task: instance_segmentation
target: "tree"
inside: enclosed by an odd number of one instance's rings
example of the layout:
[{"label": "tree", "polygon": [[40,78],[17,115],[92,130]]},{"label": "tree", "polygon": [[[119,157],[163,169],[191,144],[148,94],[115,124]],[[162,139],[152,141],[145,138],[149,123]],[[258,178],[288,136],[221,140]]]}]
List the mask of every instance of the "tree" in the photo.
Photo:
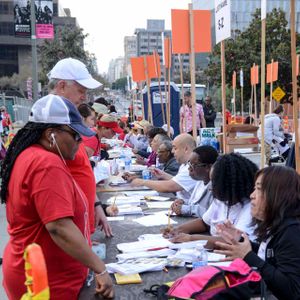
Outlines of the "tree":
[{"label": "tree", "polygon": [[[233,70],[237,72],[237,78],[241,68],[243,69],[244,77],[244,99],[249,99],[251,95],[250,74],[250,69],[254,63],[260,66],[261,56],[261,26],[260,9],[257,9],[253,15],[253,19],[248,28],[242,32],[238,31],[234,32],[235,39],[229,39],[225,41],[225,47],[226,51],[225,55],[226,65],[226,81],[230,88],[231,86]],[[285,13],[279,9],[275,9],[267,15],[266,22],[266,63],[270,63],[272,59],[279,62],[279,74],[277,83],[275,83],[274,88],[278,85],[282,87],[288,94],[291,92],[291,61],[290,38],[290,31],[287,26],[288,22],[285,18]],[[205,72],[210,79],[211,83],[217,84],[217,86],[221,86],[221,73],[220,50],[220,45],[216,45],[210,57],[210,62],[208,68]],[[300,35],[297,33],[297,41],[300,42]],[[269,84],[266,89],[266,95],[268,95]],[[237,79],[237,87],[239,87],[239,80]],[[239,100],[239,93],[237,93],[237,100]]]},{"label": "tree", "polygon": [[118,79],[113,83],[112,84],[112,89],[118,90],[122,90],[124,91],[126,90],[127,82],[127,77],[123,77],[123,78]]},{"label": "tree", "polygon": [[41,70],[39,78],[43,83],[47,83],[47,73],[51,70],[58,60],[63,58],[70,57],[78,59],[85,63],[92,75],[97,75],[96,59],[94,55],[84,50],[83,45],[84,37],[85,39],[88,35],[83,33],[83,28],[71,28],[65,27],[64,29],[58,28],[54,36],[54,40],[49,40],[45,39],[43,43],[38,47],[39,53],[39,63],[41,67]]}]

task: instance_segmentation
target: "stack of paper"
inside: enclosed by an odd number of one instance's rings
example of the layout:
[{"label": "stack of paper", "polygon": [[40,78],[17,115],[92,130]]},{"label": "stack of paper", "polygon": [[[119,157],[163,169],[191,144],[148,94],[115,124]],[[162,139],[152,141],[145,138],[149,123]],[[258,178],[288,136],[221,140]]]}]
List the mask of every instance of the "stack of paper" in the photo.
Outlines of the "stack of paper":
[{"label": "stack of paper", "polygon": [[149,190],[145,191],[142,190],[138,191],[126,191],[124,194],[129,197],[134,196],[140,196],[141,198],[141,199],[145,197],[143,196],[157,196],[160,194],[156,191],[152,190]]},{"label": "stack of paper", "polygon": [[133,252],[148,251],[152,251],[160,249],[165,248],[172,244],[169,240],[163,238],[163,239],[146,240],[127,243],[123,243],[117,244],[117,249],[122,252],[127,253]]},{"label": "stack of paper", "polygon": [[147,205],[149,209],[164,208],[162,209],[166,208],[168,208],[166,209],[170,208],[173,202],[169,201],[163,202],[154,201],[156,202],[147,202]]},{"label": "stack of paper", "polygon": [[150,271],[160,271],[164,269],[164,268],[167,264],[167,259],[165,258],[156,258],[150,257],[152,258],[134,258],[123,263],[114,263],[106,264],[106,267],[109,273],[118,273],[124,275],[140,273]]},{"label": "stack of paper", "polygon": [[115,197],[110,197],[107,201],[108,204],[113,204],[114,202],[117,206],[121,205],[124,205],[129,204],[139,206],[141,203],[140,197],[138,196],[133,196],[131,197],[123,196],[120,195]]},{"label": "stack of paper", "polygon": [[132,205],[122,205],[118,206],[118,216],[127,215],[139,214],[143,214],[141,207]]},{"label": "stack of paper", "polygon": [[177,252],[175,250],[167,249],[169,248],[165,248],[160,250],[146,251],[135,252],[125,253],[119,254],[116,256],[119,262],[123,262],[130,259],[136,258],[140,258],[145,257],[143,258],[150,257],[168,257],[169,255],[173,255]]}]

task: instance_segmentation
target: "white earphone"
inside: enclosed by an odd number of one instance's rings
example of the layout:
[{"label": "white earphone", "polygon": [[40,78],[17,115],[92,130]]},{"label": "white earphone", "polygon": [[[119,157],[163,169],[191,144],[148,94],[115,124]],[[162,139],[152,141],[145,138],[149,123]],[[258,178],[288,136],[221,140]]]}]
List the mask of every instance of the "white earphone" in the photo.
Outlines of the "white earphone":
[{"label": "white earphone", "polygon": [[54,133],[50,133],[52,134],[50,135],[53,141],[53,143],[56,143],[55,134]]}]

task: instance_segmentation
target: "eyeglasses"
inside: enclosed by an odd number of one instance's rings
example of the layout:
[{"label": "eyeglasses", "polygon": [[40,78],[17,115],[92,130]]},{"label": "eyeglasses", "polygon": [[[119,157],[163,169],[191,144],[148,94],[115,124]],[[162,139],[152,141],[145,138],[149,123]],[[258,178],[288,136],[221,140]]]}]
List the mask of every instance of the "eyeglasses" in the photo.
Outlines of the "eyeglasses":
[{"label": "eyeglasses", "polygon": [[187,163],[189,168],[193,170],[197,167],[204,167],[208,165],[205,163],[200,163],[192,164],[189,160]]},{"label": "eyeglasses", "polygon": [[57,128],[58,130],[69,133],[71,136],[72,134],[73,139],[77,142],[80,142],[82,139],[79,133],[75,132],[76,131],[71,131],[61,128]]},{"label": "eyeglasses", "polygon": [[168,150],[159,150],[158,149],[157,154],[165,153],[166,152],[171,152]]}]

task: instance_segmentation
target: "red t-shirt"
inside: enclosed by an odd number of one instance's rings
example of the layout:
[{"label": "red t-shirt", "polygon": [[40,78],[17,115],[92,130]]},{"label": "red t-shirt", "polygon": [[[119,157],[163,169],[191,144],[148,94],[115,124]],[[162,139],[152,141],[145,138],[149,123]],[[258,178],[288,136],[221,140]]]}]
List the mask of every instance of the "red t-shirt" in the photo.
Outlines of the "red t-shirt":
[{"label": "red t-shirt", "polygon": [[10,115],[8,113],[4,113],[3,115],[2,124],[3,127],[8,127],[12,124]]},{"label": "red t-shirt", "polygon": [[84,145],[84,143],[81,143],[77,152],[74,160],[70,160],[66,161],[70,171],[73,177],[76,181],[84,193],[88,200],[89,206],[89,220],[91,233],[93,233],[95,229],[94,222],[95,224],[94,211],[94,207],[96,192],[96,184],[95,179],[90,162],[87,155]]},{"label": "red t-shirt", "polygon": [[99,156],[100,150],[100,144],[99,140],[97,136],[88,137],[82,136],[82,138],[84,146],[91,148],[94,151],[93,156]]},{"label": "red t-shirt", "polygon": [[4,277],[3,284],[10,300],[19,300],[26,291],[23,254],[26,246],[34,242],[41,246],[46,262],[50,291],[52,300],[71,299],[76,299],[79,292],[87,276],[87,268],[63,251],[52,239],[45,226],[49,222],[63,218],[70,217],[89,242],[90,237],[87,218],[88,210],[87,200],[80,188],[75,186],[74,180],[59,156],[47,151],[38,145],[33,145],[24,150],[18,157],[14,165],[9,182],[6,209],[10,239],[5,249],[3,260],[3,271]]}]

